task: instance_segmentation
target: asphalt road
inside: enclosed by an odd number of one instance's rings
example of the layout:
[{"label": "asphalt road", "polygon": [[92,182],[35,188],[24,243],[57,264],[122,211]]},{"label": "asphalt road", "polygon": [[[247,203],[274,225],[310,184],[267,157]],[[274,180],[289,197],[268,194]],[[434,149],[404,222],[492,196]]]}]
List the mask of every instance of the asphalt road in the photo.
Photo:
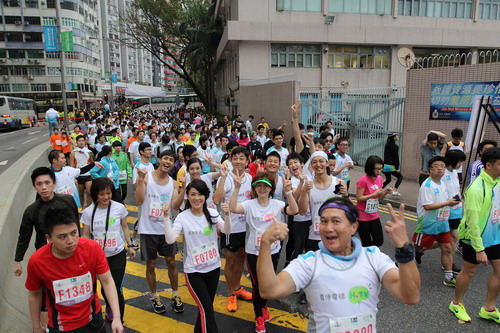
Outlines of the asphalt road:
[{"label": "asphalt road", "polygon": [[28,129],[16,130],[0,130],[0,174],[2,173],[27,152],[44,142],[49,143],[49,139],[48,126],[41,126]]}]

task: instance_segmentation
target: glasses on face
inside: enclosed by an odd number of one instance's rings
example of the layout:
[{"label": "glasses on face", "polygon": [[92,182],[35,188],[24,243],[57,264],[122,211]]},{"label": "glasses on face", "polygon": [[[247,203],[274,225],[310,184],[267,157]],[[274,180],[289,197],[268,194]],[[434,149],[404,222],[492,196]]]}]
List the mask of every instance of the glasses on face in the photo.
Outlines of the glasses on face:
[{"label": "glasses on face", "polygon": [[446,166],[444,164],[440,164],[438,165],[433,165],[430,167],[437,169],[444,169]]},{"label": "glasses on face", "polygon": [[326,143],[333,143],[333,140],[325,140]]},{"label": "glasses on face", "polygon": [[374,169],[375,171],[379,171],[383,170],[383,167],[375,167]]},{"label": "glasses on face", "polygon": [[347,147],[350,145],[348,144],[340,144],[337,146]]}]

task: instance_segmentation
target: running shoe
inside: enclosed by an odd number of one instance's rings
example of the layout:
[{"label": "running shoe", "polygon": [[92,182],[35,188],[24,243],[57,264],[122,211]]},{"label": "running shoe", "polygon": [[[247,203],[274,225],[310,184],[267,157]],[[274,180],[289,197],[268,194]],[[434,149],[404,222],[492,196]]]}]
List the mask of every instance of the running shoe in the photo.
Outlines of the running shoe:
[{"label": "running shoe", "polygon": [[132,247],[135,251],[139,250],[139,242],[137,238],[133,237],[131,237],[131,249]]},{"label": "running shoe", "polygon": [[180,297],[181,296],[175,296],[171,299],[173,310],[177,313],[183,312],[184,310],[184,305]]},{"label": "running shoe", "polygon": [[270,320],[270,315],[268,307],[264,307],[262,310],[262,318],[263,318],[265,322],[269,322]]},{"label": "running shoe", "polygon": [[449,310],[460,320],[464,321],[465,322],[471,322],[471,319],[462,303],[456,304],[452,303],[454,302],[452,301],[449,306]]},{"label": "running shoe", "polygon": [[453,278],[449,280],[445,278],[443,281],[443,284],[446,286],[453,287],[453,289],[456,285],[456,280],[457,279]]},{"label": "running shoe", "polygon": [[397,191],[393,191],[392,194],[394,196],[401,196],[401,194]]},{"label": "running shoe", "polygon": [[484,307],[481,307],[479,314],[480,317],[487,320],[492,320],[500,324],[500,312],[497,307],[496,309],[495,307],[495,311],[490,312],[484,309]]},{"label": "running shoe", "polygon": [[237,298],[243,299],[246,300],[252,300],[252,293],[251,293],[247,291],[242,287],[238,288],[240,289],[235,290],[234,294],[238,297]]},{"label": "running shoe", "polygon": [[228,298],[228,302],[227,309],[229,312],[234,312],[238,310],[237,302],[237,298],[235,294],[231,294]]},{"label": "running shoe", "polygon": [[298,298],[297,302],[302,305],[306,304],[307,302],[306,294],[302,291]]},{"label": "running shoe", "polygon": [[166,312],[165,306],[164,305],[160,298],[159,294],[158,296],[151,296],[151,298],[150,299],[152,303],[153,311],[158,314]]},{"label": "running shoe", "polygon": [[258,333],[265,333],[266,331],[265,325],[265,321],[263,317],[257,317],[256,319],[255,328],[255,332]]},{"label": "running shoe", "polygon": [[[454,264],[452,266],[452,271],[454,275],[458,275],[460,273],[461,269],[462,268],[460,268]],[[441,269],[444,271],[445,270],[443,266],[441,266]]]}]

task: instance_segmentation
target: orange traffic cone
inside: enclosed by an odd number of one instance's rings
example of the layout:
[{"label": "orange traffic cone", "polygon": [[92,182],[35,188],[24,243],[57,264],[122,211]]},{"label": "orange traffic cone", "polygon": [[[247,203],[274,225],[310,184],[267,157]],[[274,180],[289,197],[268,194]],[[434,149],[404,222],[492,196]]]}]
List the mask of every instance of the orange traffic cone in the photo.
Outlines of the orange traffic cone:
[{"label": "orange traffic cone", "polygon": [[29,128],[32,128],[32,123],[30,121],[29,125]]}]

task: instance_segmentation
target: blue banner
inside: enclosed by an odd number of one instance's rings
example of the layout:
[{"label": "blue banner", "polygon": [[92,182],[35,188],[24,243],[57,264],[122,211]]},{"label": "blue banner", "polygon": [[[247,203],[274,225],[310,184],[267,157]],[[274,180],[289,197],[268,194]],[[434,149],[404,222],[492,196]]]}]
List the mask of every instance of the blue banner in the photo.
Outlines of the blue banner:
[{"label": "blue banner", "polygon": [[117,73],[113,73],[112,76],[112,83],[117,83],[118,81],[118,75]]},{"label": "blue banner", "polygon": [[496,81],[492,82],[478,82],[458,83],[436,84],[431,84],[430,112],[429,120],[456,120],[469,121],[474,100],[474,96],[480,95],[483,96],[489,96],[491,99],[491,103],[495,109],[500,108],[500,82]]},{"label": "blue banner", "polygon": [[56,52],[59,50],[58,48],[57,31],[57,27],[55,26],[44,26],[45,49],[45,51],[50,52]]}]

